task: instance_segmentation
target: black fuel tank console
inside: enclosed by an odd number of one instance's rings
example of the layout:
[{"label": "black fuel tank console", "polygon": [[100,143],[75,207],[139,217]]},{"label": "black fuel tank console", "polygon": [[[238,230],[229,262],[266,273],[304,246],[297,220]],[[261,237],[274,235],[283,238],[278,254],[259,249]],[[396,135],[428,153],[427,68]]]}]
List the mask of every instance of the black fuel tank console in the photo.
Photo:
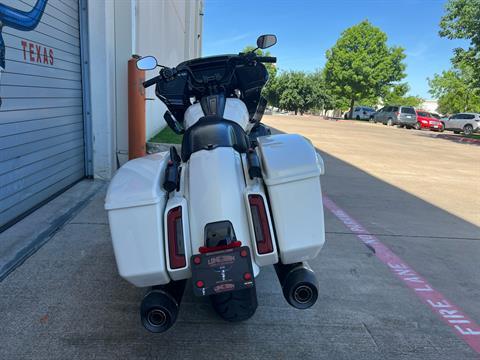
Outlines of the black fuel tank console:
[{"label": "black fuel tank console", "polygon": [[215,95],[206,96],[202,97],[200,103],[205,116],[216,116],[222,118],[225,110],[226,100],[224,94],[219,94]]}]

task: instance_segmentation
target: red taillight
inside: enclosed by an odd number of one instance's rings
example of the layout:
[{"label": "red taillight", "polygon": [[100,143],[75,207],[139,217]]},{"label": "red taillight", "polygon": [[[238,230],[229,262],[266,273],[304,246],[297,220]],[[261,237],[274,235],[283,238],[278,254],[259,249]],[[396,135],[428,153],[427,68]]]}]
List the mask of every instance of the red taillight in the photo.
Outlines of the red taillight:
[{"label": "red taillight", "polygon": [[167,215],[167,226],[168,244],[169,254],[170,268],[175,269],[182,268],[186,266],[186,262],[184,245],[183,234],[182,213],[182,209],[180,206],[175,208],[170,209]]},{"label": "red taillight", "polygon": [[267,214],[263,199],[260,195],[249,195],[248,197],[252,216],[255,238],[257,249],[259,254],[265,254],[273,252],[273,247],[272,238],[270,232]]}]

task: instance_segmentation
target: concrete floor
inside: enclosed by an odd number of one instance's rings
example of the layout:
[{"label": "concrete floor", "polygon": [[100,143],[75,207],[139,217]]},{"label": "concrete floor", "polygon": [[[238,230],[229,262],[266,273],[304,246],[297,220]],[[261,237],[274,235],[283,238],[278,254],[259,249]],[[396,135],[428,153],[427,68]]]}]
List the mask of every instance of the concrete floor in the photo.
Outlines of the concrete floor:
[{"label": "concrete floor", "polygon": [[480,226],[480,154],[480,146],[462,143],[457,143],[447,139],[436,139],[436,132],[410,130],[370,123],[366,121],[340,121],[322,120],[318,117],[300,116],[265,116],[264,123],[285,132],[297,132],[309,138],[319,150],[362,170],[372,176],[466,220]]},{"label": "concrete floor", "polygon": [[[42,248],[0,283],[0,359],[34,359],[182,358],[277,359],[474,359],[479,356],[458,337],[372,254],[331,212],[326,211],[327,242],[319,257],[310,264],[319,276],[320,294],[317,304],[311,310],[301,311],[291,308],[282,297],[273,269],[264,269],[257,280],[259,307],[253,318],[246,322],[237,324],[226,323],[217,318],[206,299],[195,298],[188,284],[177,324],[166,334],[158,335],[145,332],[139,322],[138,305],[145,290],[133,288],[117,275],[103,203],[104,192],[99,192],[90,203],[53,236]],[[480,322],[480,232],[478,220],[478,189],[468,190],[460,184],[473,185],[479,174],[480,147],[431,138],[429,133],[387,128],[380,125],[346,122],[335,122],[297,117],[268,117],[264,121],[282,131],[303,133],[311,138],[324,157],[327,173],[322,179],[325,193],[423,276],[438,290],[460,307],[476,322]],[[430,155],[439,158],[441,166],[432,166]],[[457,189],[443,191],[445,184]],[[469,161],[456,157],[466,153]],[[438,191],[427,191],[431,185]]]}]

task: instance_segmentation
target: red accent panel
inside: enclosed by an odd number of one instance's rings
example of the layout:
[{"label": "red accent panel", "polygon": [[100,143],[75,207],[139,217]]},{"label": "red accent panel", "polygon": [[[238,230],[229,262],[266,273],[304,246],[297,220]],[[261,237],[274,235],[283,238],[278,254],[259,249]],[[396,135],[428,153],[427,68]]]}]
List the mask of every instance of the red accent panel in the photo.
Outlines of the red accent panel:
[{"label": "red accent panel", "polygon": [[199,252],[202,254],[218,251],[219,251],[231,248],[239,247],[241,246],[241,242],[239,241],[235,241],[227,245],[216,246],[214,247],[209,247],[203,246],[199,248]]},{"label": "red accent panel", "polygon": [[183,242],[183,238],[177,238],[176,220],[182,221],[182,209],[180,206],[175,208],[170,209],[167,215],[167,224],[168,244],[170,267],[174,269],[182,268],[186,266],[186,262],[185,255],[180,254],[179,249],[179,241]]},{"label": "red accent panel", "polygon": [[[253,220],[254,224],[255,237],[257,248],[259,254],[267,254],[273,252],[273,247],[272,238],[270,232],[268,219],[265,206],[263,199],[260,195],[248,195]],[[253,215],[255,207],[257,209],[259,217],[260,224],[256,224],[257,219]],[[262,240],[260,241],[257,232],[258,225],[260,225],[261,231],[261,235]]]}]

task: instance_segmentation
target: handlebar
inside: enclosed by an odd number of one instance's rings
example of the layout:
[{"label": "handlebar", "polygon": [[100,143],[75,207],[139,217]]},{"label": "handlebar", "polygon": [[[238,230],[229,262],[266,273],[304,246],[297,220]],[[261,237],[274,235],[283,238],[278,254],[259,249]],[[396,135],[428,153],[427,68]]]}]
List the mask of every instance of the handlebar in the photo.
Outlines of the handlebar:
[{"label": "handlebar", "polygon": [[160,75],[159,75],[155,77],[145,81],[143,84],[144,88],[147,88],[151,86],[156,84],[158,82],[164,78]]},{"label": "handlebar", "polygon": [[[151,86],[156,84],[161,81],[166,80],[168,81],[169,79],[174,78],[177,73],[184,71],[188,72],[190,76],[195,82],[200,83],[200,81],[196,79],[190,69],[188,68],[181,69],[177,68],[166,68],[161,71],[159,75],[151,79],[147,80],[143,83],[144,88],[147,88]],[[276,63],[277,59],[276,57],[264,56],[258,56],[252,55],[255,56],[252,60],[263,63]],[[231,77],[233,73],[234,66],[230,74],[226,73],[220,81],[221,82],[230,76]]]},{"label": "handlebar", "polygon": [[277,59],[276,57],[264,56],[257,56],[255,59],[256,61],[264,63],[276,63]]}]

